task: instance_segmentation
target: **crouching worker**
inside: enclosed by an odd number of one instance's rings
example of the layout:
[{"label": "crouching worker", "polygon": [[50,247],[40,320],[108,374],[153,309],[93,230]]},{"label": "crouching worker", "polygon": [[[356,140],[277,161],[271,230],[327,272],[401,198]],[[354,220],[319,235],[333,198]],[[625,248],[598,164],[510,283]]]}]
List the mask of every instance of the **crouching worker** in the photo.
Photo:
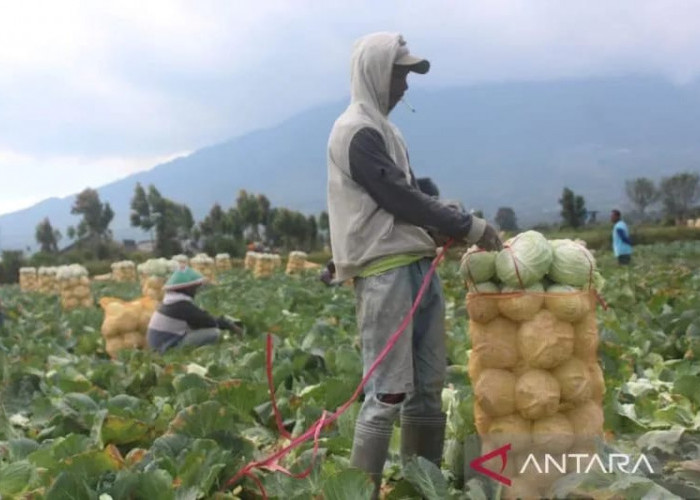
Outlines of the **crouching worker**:
[{"label": "crouching worker", "polygon": [[162,353],[174,347],[185,346],[199,346],[218,342],[222,329],[231,331],[240,332],[239,325],[222,317],[216,318],[196,305],[194,299],[196,292],[205,282],[204,276],[198,272],[188,267],[184,267],[175,271],[164,285],[165,294],[162,302],[152,316],[147,330],[147,341],[150,348]]}]

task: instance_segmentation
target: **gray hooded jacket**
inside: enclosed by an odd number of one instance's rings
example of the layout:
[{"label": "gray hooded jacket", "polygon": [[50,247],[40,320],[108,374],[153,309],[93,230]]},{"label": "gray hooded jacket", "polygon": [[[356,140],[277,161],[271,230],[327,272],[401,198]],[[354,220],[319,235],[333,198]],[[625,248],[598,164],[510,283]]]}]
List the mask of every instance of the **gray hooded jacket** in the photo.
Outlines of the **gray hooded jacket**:
[{"label": "gray hooded jacket", "polygon": [[397,254],[435,255],[436,245],[427,228],[457,238],[478,239],[484,228],[483,222],[444,204],[419,190],[409,164],[406,144],[398,128],[388,120],[389,106],[389,91],[393,64],[403,40],[398,33],[377,33],[360,39],[355,45],[351,62],[351,103],[334,124],[328,144],[328,183],[327,190],[331,245],[338,280],[342,281],[357,275],[365,265],[376,259]]}]

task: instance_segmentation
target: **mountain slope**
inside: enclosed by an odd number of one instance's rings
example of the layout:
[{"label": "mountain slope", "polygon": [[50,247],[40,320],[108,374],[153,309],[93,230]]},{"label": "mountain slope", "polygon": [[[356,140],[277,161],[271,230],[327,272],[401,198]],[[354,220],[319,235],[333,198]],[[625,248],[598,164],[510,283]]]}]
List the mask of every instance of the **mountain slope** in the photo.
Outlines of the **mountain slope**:
[{"label": "mountain slope", "polygon": [[[410,90],[408,96],[417,113],[411,113],[401,103],[392,115],[406,136],[414,170],[418,176],[432,176],[446,197],[461,199],[467,207],[482,208],[491,218],[499,205],[513,206],[522,224],[557,218],[558,198],[564,185],[585,196],[589,208],[606,211],[615,206],[624,206],[624,180],[643,175],[656,179],[683,170],[700,171],[700,83],[679,87],[660,80],[630,77],[615,79],[500,84],[426,91]],[[136,182],[155,185],[166,196],[190,205],[196,218],[202,218],[214,202],[232,205],[239,188],[266,194],[274,204],[314,213],[325,208],[326,144],[331,124],[346,104],[334,103],[307,111],[275,127],[256,131],[99,188],[102,199],[111,202],[116,214],[112,227],[116,237],[143,237],[128,225],[129,202]],[[77,220],[69,214],[72,198],[47,200],[25,210],[0,216],[0,248],[32,246],[35,225],[47,214],[61,231]]]}]

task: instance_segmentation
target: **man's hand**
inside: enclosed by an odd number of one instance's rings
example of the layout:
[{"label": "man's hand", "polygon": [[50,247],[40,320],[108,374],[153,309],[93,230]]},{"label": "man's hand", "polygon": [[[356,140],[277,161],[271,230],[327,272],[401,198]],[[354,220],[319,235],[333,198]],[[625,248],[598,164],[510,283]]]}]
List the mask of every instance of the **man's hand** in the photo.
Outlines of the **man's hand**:
[{"label": "man's hand", "polygon": [[438,232],[434,232],[428,231],[429,234],[435,243],[437,247],[443,247],[451,238]]},{"label": "man's hand", "polygon": [[489,251],[500,250],[503,248],[501,240],[497,231],[490,224],[486,224],[483,234],[479,240],[475,244],[481,249]]},{"label": "man's hand", "polygon": [[233,318],[230,318],[226,316],[222,316],[218,318],[219,328],[224,329],[230,331],[234,333],[241,334],[243,331],[241,322]]}]

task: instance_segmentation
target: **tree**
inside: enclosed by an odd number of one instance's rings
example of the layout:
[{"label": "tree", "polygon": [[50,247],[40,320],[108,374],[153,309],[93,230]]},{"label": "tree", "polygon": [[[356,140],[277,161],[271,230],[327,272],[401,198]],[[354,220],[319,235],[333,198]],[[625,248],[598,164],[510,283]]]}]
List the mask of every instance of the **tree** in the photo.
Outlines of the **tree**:
[{"label": "tree", "polygon": [[307,229],[306,231],[308,235],[308,247],[310,250],[314,250],[317,248],[318,238],[318,225],[316,219],[314,215],[310,215],[307,219]]},{"label": "tree", "polygon": [[40,251],[46,253],[58,253],[58,242],[62,237],[61,233],[52,226],[48,217],[46,217],[36,227],[35,237],[40,246]]},{"label": "tree", "polygon": [[510,231],[517,232],[518,228],[516,216],[514,210],[510,207],[500,207],[497,212],[495,217],[495,221],[501,230],[506,231]]},{"label": "tree", "polygon": [[562,209],[560,213],[564,221],[564,225],[574,228],[581,227],[585,222],[587,212],[585,206],[585,201],[583,197],[579,195],[575,195],[573,191],[565,187],[563,191],[562,196],[559,200]]},{"label": "tree", "polygon": [[194,221],[191,211],[186,205],[177,203],[163,196],[153,185],[149,185],[148,191],[145,195],[145,204],[138,185],[131,206],[132,210],[131,219],[132,225],[137,222],[137,227],[143,228],[147,227],[155,230],[155,245],[156,253],[161,256],[169,256],[182,252],[182,241],[191,237],[194,225]]},{"label": "tree", "polygon": [[93,238],[99,240],[111,237],[109,226],[114,216],[114,213],[109,203],[102,203],[96,190],[87,187],[85,190],[78,194],[71,208],[71,213],[75,215],[81,215],[82,218],[77,227],[77,235],[80,239],[84,237]]},{"label": "tree", "polygon": [[640,213],[643,218],[646,208],[654,204],[659,198],[660,193],[659,192],[651,179],[642,177],[626,181],[625,188],[627,196],[630,201]]},{"label": "tree", "polygon": [[0,283],[17,283],[19,276],[19,269],[26,264],[22,251],[16,250],[6,250],[2,252],[0,260]]},{"label": "tree", "polygon": [[329,216],[327,211],[322,211],[319,216],[318,221],[318,228],[323,244],[327,244],[330,238],[329,229]]},{"label": "tree", "polygon": [[[311,236],[313,229],[310,221],[304,214],[284,208],[277,208],[272,210],[270,224],[270,242],[275,246],[283,246],[286,250],[301,249],[309,249],[310,236]],[[315,218],[313,223],[315,226]]]},{"label": "tree", "polygon": [[199,223],[198,228],[200,236],[203,241],[203,248],[205,252],[212,254],[224,252],[237,254],[241,252],[243,246],[242,235],[243,229],[238,212],[234,207],[225,212],[217,202],[212,207],[207,216]]},{"label": "tree", "polygon": [[671,177],[662,179],[659,190],[661,199],[667,215],[673,218],[678,222],[682,221],[688,216],[693,205],[700,197],[700,177],[697,173],[684,172],[675,175]]},{"label": "tree", "polygon": [[266,232],[269,221],[271,208],[271,204],[268,198],[264,195],[258,194],[256,199],[258,207],[258,219],[257,223],[263,226]]},{"label": "tree", "polygon": [[259,240],[259,236],[258,225],[261,219],[261,213],[259,201],[256,196],[249,194],[244,190],[240,190],[236,200],[236,208],[240,215],[245,229],[249,230],[250,237],[255,240]]},{"label": "tree", "polygon": [[75,227],[71,225],[67,229],[67,236],[70,240],[74,240],[76,237],[77,236],[77,232]]},{"label": "tree", "polygon": [[140,228],[147,232],[151,232],[151,239],[153,239],[152,229],[155,225],[154,217],[151,211],[151,207],[148,196],[146,192],[140,183],[137,183],[135,187],[134,195],[131,200],[130,206],[131,210],[130,219],[131,226]]}]

